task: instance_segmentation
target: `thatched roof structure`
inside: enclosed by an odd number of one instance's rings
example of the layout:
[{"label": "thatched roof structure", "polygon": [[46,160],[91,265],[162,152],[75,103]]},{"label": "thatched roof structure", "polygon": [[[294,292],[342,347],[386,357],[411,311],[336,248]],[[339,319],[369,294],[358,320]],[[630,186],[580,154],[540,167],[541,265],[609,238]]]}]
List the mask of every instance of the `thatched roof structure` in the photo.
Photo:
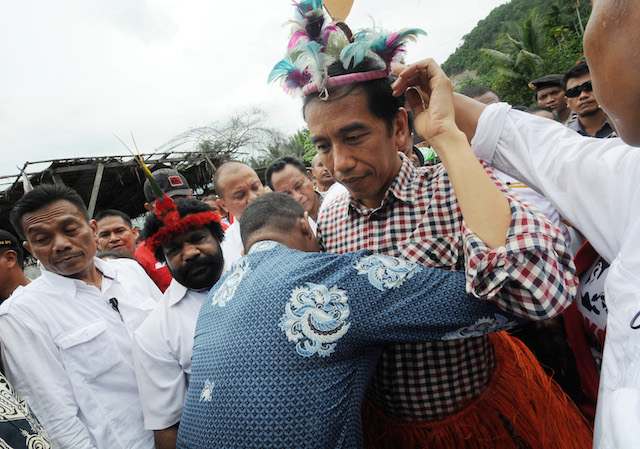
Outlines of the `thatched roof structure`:
[{"label": "thatched roof structure", "polygon": [[[142,188],[145,178],[137,163],[129,155],[83,158],[61,159],[25,163],[25,172],[33,186],[45,183],[61,183],[74,189],[82,196],[92,216],[98,211],[105,209],[115,209],[123,211],[133,218],[145,213],[144,205],[145,201]],[[170,167],[177,169],[185,176],[195,193],[202,193],[211,185],[211,177],[217,166],[224,162],[221,156],[190,151],[171,151],[171,152],[147,154],[143,158],[152,171],[159,168]],[[23,185],[20,175],[0,177],[0,189],[4,189],[0,194],[0,228],[15,232],[9,221],[10,210],[23,194]],[[32,171],[37,166],[46,168]]]}]

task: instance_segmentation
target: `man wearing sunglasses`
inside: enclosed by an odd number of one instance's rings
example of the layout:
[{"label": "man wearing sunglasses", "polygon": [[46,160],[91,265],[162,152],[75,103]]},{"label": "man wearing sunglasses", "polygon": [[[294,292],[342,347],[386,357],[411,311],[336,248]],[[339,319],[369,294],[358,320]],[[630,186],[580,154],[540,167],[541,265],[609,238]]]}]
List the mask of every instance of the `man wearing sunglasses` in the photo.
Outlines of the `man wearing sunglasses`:
[{"label": "man wearing sunglasses", "polygon": [[609,122],[605,113],[600,107],[599,103],[593,91],[591,83],[591,76],[586,61],[581,61],[564,74],[565,96],[568,106],[578,115],[578,120],[567,126],[582,135],[599,138],[616,137],[615,131]]}]

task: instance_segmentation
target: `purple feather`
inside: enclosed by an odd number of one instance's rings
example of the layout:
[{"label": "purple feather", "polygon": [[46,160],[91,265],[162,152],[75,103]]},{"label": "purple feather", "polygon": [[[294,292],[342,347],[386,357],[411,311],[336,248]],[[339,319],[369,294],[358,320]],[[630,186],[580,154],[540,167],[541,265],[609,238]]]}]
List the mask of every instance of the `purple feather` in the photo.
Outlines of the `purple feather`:
[{"label": "purple feather", "polygon": [[284,85],[284,90],[288,92],[297,90],[309,83],[311,77],[307,70],[302,71],[300,70],[294,70],[286,77]]}]

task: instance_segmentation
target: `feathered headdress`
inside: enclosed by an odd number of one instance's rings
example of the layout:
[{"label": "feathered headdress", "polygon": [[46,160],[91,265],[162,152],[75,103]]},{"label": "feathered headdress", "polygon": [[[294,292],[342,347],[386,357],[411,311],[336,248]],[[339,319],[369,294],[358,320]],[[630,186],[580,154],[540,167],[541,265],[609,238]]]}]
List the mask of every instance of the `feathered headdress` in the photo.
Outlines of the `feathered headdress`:
[{"label": "feathered headdress", "polygon": [[[307,95],[318,91],[320,98],[328,98],[328,88],[343,85],[388,77],[391,72],[391,63],[399,60],[406,42],[415,40],[418,35],[427,35],[424,31],[416,28],[406,29],[386,35],[372,29],[363,30],[351,38],[350,32],[344,23],[332,23],[323,9],[322,0],[304,0],[298,3],[294,2],[296,9],[295,19],[288,22],[292,24],[293,31],[288,46],[288,54],[279,62],[274,67],[268,78],[269,83],[281,78],[285,92]],[[379,58],[384,64],[385,68],[380,70],[349,73],[337,76],[328,76],[327,67],[339,60],[347,71],[359,65],[367,55]]]},{"label": "feathered headdress", "polygon": [[132,138],[137,154],[132,151],[120,138],[116,136],[132,155],[134,159],[142,169],[150,183],[151,189],[156,200],[155,205],[155,214],[158,219],[164,226],[159,228],[158,231],[147,239],[147,247],[154,253],[176,236],[201,227],[212,222],[221,223],[221,216],[215,211],[200,212],[189,215],[185,217],[181,217],[176,204],[172,198],[165,193],[140,155],[138,148],[132,133]]}]

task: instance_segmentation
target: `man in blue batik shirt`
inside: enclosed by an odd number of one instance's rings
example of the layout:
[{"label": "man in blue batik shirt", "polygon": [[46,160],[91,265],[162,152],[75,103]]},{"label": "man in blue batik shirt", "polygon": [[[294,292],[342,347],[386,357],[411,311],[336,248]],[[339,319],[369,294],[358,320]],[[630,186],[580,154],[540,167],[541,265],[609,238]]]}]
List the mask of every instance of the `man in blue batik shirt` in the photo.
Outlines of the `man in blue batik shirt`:
[{"label": "man in blue batik shirt", "polygon": [[178,448],[211,447],[283,447],[352,448],[363,447],[360,413],[364,391],[383,346],[391,343],[464,338],[510,328],[522,319],[507,314],[491,303],[465,294],[465,274],[425,267],[398,259],[362,251],[341,255],[321,253],[307,220],[307,214],[293,198],[280,193],[268,193],[254,200],[245,210],[241,219],[242,239],[247,254],[213,288],[204,303],[197,322],[192,363],[192,376],[178,436]]}]

